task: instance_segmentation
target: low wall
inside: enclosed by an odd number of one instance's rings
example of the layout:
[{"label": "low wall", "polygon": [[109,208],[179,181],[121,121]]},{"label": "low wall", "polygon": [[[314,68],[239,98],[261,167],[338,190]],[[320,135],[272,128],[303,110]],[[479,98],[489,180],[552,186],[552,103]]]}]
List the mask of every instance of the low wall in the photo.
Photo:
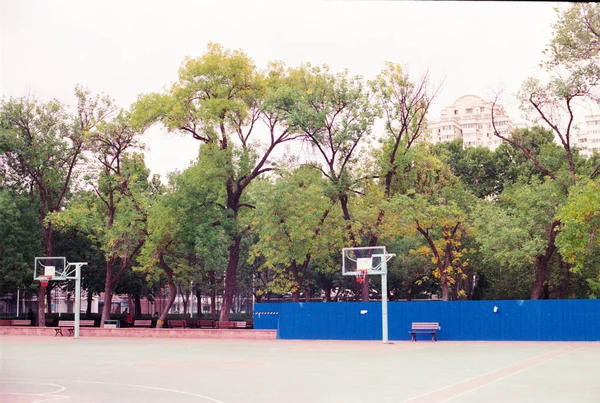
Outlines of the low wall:
[{"label": "low wall", "polygon": [[[80,327],[80,337],[121,337],[144,338],[183,338],[206,339],[241,339],[272,340],[276,339],[277,330],[256,330],[234,329],[167,329],[145,328],[119,328],[113,329]],[[23,336],[55,336],[55,332],[54,327],[45,327],[45,328],[25,326],[0,326],[0,335]],[[63,334],[68,335],[66,328]]]},{"label": "low wall", "polygon": [[[600,300],[489,300],[485,301],[430,301],[392,302],[388,304],[388,327],[390,340],[410,340],[409,330],[412,322],[440,322],[441,329],[438,333],[438,340],[538,341],[600,341]],[[276,303],[254,304],[254,327],[258,329],[278,329],[278,339],[378,340],[382,340],[381,302],[370,302],[290,303]]]}]

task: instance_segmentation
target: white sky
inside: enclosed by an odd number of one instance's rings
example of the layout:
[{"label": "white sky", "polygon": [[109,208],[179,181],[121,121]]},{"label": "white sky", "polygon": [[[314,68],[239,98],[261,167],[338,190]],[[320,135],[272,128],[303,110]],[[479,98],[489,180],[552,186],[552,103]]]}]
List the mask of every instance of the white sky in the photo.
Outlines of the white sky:
[{"label": "white sky", "polygon": [[[4,96],[21,96],[32,92],[41,100],[56,98],[68,104],[74,104],[73,87],[78,84],[114,97],[120,107],[129,107],[138,94],[158,91],[176,79],[178,67],[186,56],[196,57],[205,52],[208,41],[217,42],[231,49],[242,49],[262,68],[271,60],[282,60],[292,67],[304,62],[329,65],[333,70],[348,69],[369,79],[374,77],[387,61],[406,65],[415,76],[429,68],[435,80],[445,77],[445,83],[434,105],[431,118],[438,119],[441,109],[463,95],[474,94],[487,98],[496,90],[504,90],[504,103],[514,122],[522,120],[513,96],[527,76],[545,77],[539,66],[544,48],[552,36],[551,24],[556,21],[555,3],[481,2],[269,1],[114,1],[0,0],[0,93]],[[198,143],[192,139],[154,130],[145,137],[150,150],[146,154],[146,161],[153,172],[163,174],[177,168],[184,168],[196,155]]]}]

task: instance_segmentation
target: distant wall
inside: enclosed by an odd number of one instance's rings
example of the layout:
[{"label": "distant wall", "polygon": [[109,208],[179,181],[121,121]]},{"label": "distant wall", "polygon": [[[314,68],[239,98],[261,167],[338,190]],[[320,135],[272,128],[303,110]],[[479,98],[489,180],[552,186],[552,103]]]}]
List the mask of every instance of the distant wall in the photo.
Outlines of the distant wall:
[{"label": "distant wall", "polygon": [[[563,341],[600,341],[600,300],[504,300],[500,301],[460,301],[392,302],[388,304],[389,340],[410,340],[409,330],[413,321],[434,321],[440,323],[441,329],[438,333],[438,340]],[[254,304],[254,325],[256,329],[277,329],[279,339],[378,340],[382,339],[380,302],[332,302],[328,303],[268,303]],[[427,334],[419,337],[427,339]]]}]

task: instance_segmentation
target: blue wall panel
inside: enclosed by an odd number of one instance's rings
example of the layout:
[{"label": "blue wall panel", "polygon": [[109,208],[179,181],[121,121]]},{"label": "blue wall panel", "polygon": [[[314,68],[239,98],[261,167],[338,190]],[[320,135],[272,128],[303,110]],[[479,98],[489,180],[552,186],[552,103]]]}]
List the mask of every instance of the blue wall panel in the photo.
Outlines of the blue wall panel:
[{"label": "blue wall panel", "polygon": [[278,328],[279,314],[279,303],[262,303],[254,305],[254,328],[257,329],[270,330],[274,330]]},{"label": "blue wall panel", "polygon": [[[434,321],[440,323],[441,329],[438,333],[438,340],[469,340],[600,341],[600,300],[556,300],[538,301],[510,300],[506,301],[450,301],[394,302],[388,304],[390,340],[410,340],[409,330],[412,322]],[[377,340],[381,340],[381,304],[377,302],[351,302],[347,303],[267,303],[255,304],[254,323],[256,329],[278,329],[278,337],[282,339]],[[493,308],[498,307],[497,313]]]}]

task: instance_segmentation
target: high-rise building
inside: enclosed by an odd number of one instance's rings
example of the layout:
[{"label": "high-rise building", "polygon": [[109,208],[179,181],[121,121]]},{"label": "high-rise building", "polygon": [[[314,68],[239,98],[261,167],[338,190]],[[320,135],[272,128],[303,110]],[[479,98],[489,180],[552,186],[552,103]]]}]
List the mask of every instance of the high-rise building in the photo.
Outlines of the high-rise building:
[{"label": "high-rise building", "polygon": [[600,115],[590,115],[585,117],[585,129],[577,138],[576,146],[580,150],[581,154],[587,158],[592,155],[594,151],[600,152]]},{"label": "high-rise building", "polygon": [[[451,106],[447,106],[441,113],[441,118],[437,121],[430,122],[428,126],[428,141],[435,143],[451,141],[462,137],[464,147],[477,146],[482,146],[494,149],[500,145],[502,140],[494,135],[494,130],[492,122],[492,102],[485,101],[476,95],[465,95],[456,100]],[[515,126],[505,111],[502,105],[496,104],[494,108],[494,119],[497,131],[504,136],[509,136]]]}]

